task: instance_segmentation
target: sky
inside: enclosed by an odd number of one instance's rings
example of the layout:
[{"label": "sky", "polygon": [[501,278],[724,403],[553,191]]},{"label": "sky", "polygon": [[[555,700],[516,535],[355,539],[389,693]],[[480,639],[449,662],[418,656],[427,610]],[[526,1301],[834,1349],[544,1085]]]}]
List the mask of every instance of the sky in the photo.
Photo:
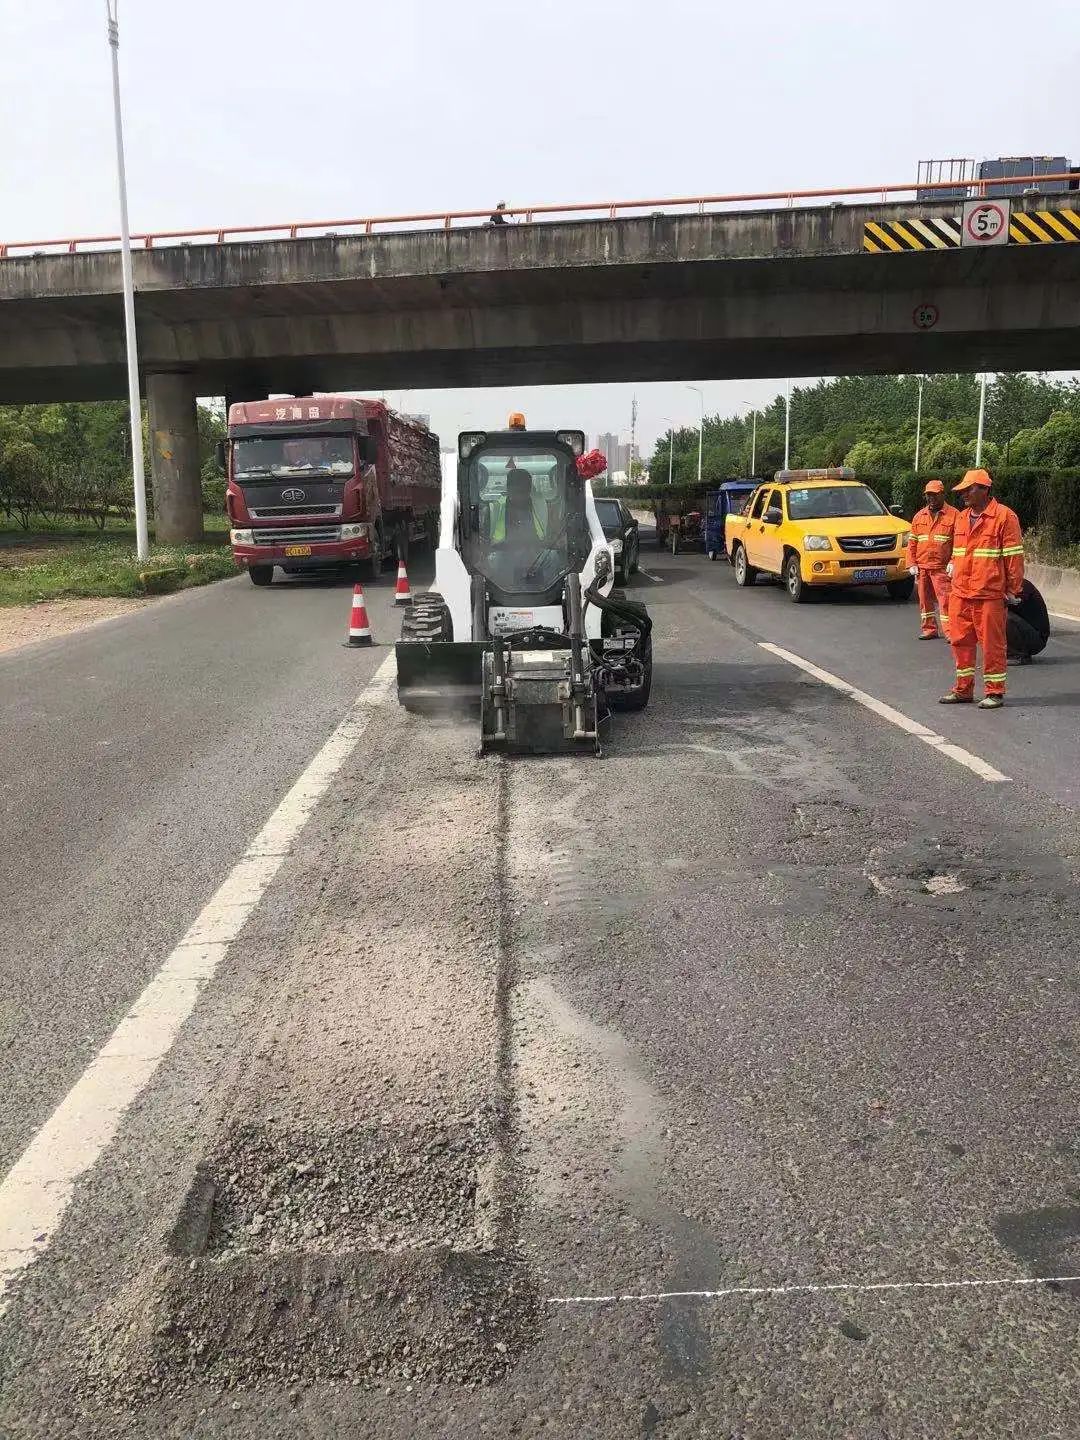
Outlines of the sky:
[{"label": "sky", "polygon": [[[900,7],[837,0],[665,1],[550,0],[526,7],[485,0],[385,0],[380,5],[327,0],[308,7],[267,0],[120,0],[121,65],[130,210],[133,230],[248,224],[510,205],[907,182],[926,157],[1064,153],[1080,164],[1076,77],[1080,53],[1080,7],[1072,0],[908,0]],[[105,0],[0,0],[0,239],[11,241],[116,232],[118,223]],[[637,393],[643,452],[669,424],[697,424],[700,398],[683,384],[649,384],[391,393],[390,398],[449,436],[468,424],[494,424],[519,407],[534,425],[629,433],[631,395]],[[765,403],[781,388],[775,380],[714,382],[702,376],[707,414]]]}]

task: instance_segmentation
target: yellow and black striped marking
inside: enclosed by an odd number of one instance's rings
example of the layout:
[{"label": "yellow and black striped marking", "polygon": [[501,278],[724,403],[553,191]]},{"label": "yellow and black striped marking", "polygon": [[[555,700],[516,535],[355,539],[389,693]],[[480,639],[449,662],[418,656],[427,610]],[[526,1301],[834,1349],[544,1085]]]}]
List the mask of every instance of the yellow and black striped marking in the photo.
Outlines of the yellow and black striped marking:
[{"label": "yellow and black striped marking", "polygon": [[1039,210],[1030,212],[1014,211],[1011,217],[1009,233],[1009,243],[1022,245],[1056,243],[1069,243],[1080,244],[1080,212],[1071,209]]},{"label": "yellow and black striped marking", "polygon": [[961,243],[961,222],[959,217],[907,218],[865,222],[862,249],[868,253],[883,254],[910,251],[925,251],[958,248]]}]

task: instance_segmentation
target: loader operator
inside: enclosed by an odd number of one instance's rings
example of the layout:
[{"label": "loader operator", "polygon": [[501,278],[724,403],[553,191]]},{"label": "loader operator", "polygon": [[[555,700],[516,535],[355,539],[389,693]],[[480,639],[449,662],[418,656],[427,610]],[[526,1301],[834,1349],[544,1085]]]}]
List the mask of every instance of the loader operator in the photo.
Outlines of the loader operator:
[{"label": "loader operator", "polygon": [[547,502],[533,493],[532,479],[529,473],[518,467],[512,456],[508,460],[506,472],[506,495],[493,503],[492,510],[491,539],[493,544],[509,544],[535,551],[537,541],[543,541],[547,526]]}]

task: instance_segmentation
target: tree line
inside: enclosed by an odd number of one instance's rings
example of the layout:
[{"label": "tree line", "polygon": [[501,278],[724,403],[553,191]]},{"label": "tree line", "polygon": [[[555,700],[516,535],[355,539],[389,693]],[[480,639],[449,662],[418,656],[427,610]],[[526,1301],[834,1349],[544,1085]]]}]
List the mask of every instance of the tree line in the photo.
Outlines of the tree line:
[{"label": "tree line", "polygon": [[[127,402],[94,402],[0,407],[0,511],[8,522],[28,531],[41,521],[65,517],[104,529],[110,518],[130,521],[133,507],[129,413]],[[199,447],[204,506],[207,511],[224,509],[224,485],[213,458],[217,440],[225,435],[225,420],[214,409],[198,406]],[[143,410],[143,431],[148,504],[153,511],[146,414]]]},{"label": "tree line", "polygon": [[[914,470],[919,388],[919,376],[845,376],[793,389],[791,403],[791,463],[793,468],[850,465],[861,475],[892,477]],[[1035,373],[999,374],[988,384],[982,462],[989,467],[1030,468],[1060,470],[1080,467],[1080,382],[1051,380]],[[968,373],[924,376],[918,470],[923,474],[961,470],[973,464],[979,405],[979,378]],[[750,473],[753,422],[751,411],[735,416],[705,418],[702,448],[702,480],[707,484]],[[697,481],[698,427],[689,425],[659,437],[648,467],[653,485],[667,481],[670,445],[673,482],[686,485]],[[779,394],[757,417],[756,473],[767,477],[783,466],[784,456],[785,398]]]}]

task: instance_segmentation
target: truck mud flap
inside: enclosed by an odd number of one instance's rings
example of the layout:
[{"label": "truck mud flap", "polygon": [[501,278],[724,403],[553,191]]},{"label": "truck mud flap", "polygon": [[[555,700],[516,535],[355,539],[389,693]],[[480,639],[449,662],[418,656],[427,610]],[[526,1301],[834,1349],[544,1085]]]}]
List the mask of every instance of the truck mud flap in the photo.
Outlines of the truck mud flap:
[{"label": "truck mud flap", "polygon": [[485,642],[411,641],[397,641],[395,648],[397,666],[399,702],[408,710],[429,714],[452,714],[479,715]]}]

